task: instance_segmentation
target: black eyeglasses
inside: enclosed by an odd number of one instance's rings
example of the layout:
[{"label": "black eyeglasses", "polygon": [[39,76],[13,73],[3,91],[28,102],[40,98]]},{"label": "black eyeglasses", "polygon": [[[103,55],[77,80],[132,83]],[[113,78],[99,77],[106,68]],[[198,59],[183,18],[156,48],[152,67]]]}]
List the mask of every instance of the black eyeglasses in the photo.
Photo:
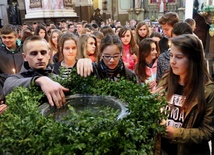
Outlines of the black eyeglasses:
[{"label": "black eyeglasses", "polygon": [[102,55],[102,57],[106,60],[111,60],[113,58],[115,60],[119,60],[121,56],[122,55],[119,54],[115,55]]}]

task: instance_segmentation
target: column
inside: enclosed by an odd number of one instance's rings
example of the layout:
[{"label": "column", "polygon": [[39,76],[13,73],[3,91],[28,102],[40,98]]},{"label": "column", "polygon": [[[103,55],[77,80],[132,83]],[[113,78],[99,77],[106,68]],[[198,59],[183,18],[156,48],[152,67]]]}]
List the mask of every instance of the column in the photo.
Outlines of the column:
[{"label": "column", "polygon": [[194,17],[193,16],[193,0],[186,0],[185,7],[186,5],[185,10],[185,19],[190,18]]}]

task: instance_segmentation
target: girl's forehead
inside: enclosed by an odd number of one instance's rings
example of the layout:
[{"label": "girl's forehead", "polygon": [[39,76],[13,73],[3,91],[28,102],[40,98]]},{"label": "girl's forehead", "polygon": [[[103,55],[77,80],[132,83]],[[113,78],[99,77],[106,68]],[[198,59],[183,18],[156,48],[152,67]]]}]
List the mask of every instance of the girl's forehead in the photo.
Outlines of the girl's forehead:
[{"label": "girl's forehead", "polygon": [[92,37],[90,37],[86,40],[96,40]]},{"label": "girl's forehead", "polygon": [[74,39],[66,39],[64,42],[64,44],[67,43],[76,43]]},{"label": "girl's forehead", "polygon": [[183,52],[180,50],[181,49],[176,46],[172,44],[171,48],[170,53],[177,54],[182,54],[183,56]]},{"label": "girl's forehead", "polygon": [[142,25],[142,26],[139,27],[141,28],[146,28],[146,25]]},{"label": "girl's forehead", "polygon": [[130,30],[126,30],[126,32],[125,30],[123,34],[125,35],[126,34],[130,34],[132,32]]},{"label": "girl's forehead", "polygon": [[111,55],[116,54],[120,54],[121,52],[119,48],[116,44],[114,44],[107,46],[103,51],[103,53],[108,54],[113,54]]}]

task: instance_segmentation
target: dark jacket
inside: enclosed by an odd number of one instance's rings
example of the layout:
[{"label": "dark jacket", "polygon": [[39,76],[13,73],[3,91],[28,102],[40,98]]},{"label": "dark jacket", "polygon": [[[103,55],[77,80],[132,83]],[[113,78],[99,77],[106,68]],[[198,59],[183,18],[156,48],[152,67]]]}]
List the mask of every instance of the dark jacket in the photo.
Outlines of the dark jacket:
[{"label": "dark jacket", "polygon": [[170,50],[171,49],[167,50],[159,55],[157,65],[157,72],[156,81],[158,82],[166,72],[167,71],[170,69]]},{"label": "dark jacket", "polygon": [[32,85],[36,78],[40,77],[41,76],[50,76],[51,72],[52,74],[52,69],[49,67],[48,67],[44,70],[38,70],[30,68],[28,66],[27,62],[23,63],[25,64],[21,71],[17,74],[14,74],[7,78],[4,84],[3,91],[4,96],[10,93],[14,88],[19,86],[28,87],[31,85]]},{"label": "dark jacket", "polygon": [[21,44],[17,42],[17,46],[16,50],[12,52],[7,49],[3,43],[0,44],[0,97],[3,93],[2,88],[4,84],[4,82],[9,75],[12,74],[18,73],[21,69],[21,67],[23,63],[24,60],[22,54],[22,46]]},{"label": "dark jacket", "polygon": [[120,79],[122,77],[123,77],[128,80],[135,82],[136,82],[136,76],[133,71],[129,70],[131,69],[126,68],[123,62],[122,63],[122,59],[119,63],[118,66],[114,69],[113,70],[108,68],[103,61],[104,60],[102,60],[97,63],[93,63],[93,74],[97,76],[98,78],[103,79],[107,78],[111,80],[112,81],[116,81]]},{"label": "dark jacket", "polygon": [[[182,128],[175,128],[174,134],[172,139],[172,143],[177,144],[178,148],[177,151],[177,155],[210,155],[210,152],[208,142],[212,139],[214,132],[214,83],[210,80],[205,86],[205,96],[206,102],[205,107],[203,111],[198,111],[197,106],[197,101],[195,101],[190,109],[186,112]],[[161,144],[160,143],[160,138],[156,146],[155,155],[160,155]],[[157,86],[163,86],[167,81],[165,77],[165,75],[160,81],[159,85]]]},{"label": "dark jacket", "polygon": [[5,46],[4,44],[1,44],[0,49],[0,74],[4,73],[5,74],[14,74],[19,72],[20,71],[24,60],[22,54],[22,45],[18,44],[20,45],[17,44],[17,47],[15,51],[13,52],[9,51]]}]

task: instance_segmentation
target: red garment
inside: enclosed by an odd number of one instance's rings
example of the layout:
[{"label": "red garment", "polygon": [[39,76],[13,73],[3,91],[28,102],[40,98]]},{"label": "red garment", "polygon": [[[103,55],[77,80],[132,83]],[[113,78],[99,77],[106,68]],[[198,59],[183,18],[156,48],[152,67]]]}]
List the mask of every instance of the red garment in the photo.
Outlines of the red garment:
[{"label": "red garment", "polygon": [[93,61],[91,62],[96,62],[96,58],[94,54],[91,54],[90,56],[89,54],[89,58]]},{"label": "red garment", "polygon": [[136,62],[136,55],[135,54],[131,55],[130,51],[129,53],[130,49],[130,45],[123,45],[123,52],[122,59],[126,67],[132,70],[134,70],[134,69]]}]

